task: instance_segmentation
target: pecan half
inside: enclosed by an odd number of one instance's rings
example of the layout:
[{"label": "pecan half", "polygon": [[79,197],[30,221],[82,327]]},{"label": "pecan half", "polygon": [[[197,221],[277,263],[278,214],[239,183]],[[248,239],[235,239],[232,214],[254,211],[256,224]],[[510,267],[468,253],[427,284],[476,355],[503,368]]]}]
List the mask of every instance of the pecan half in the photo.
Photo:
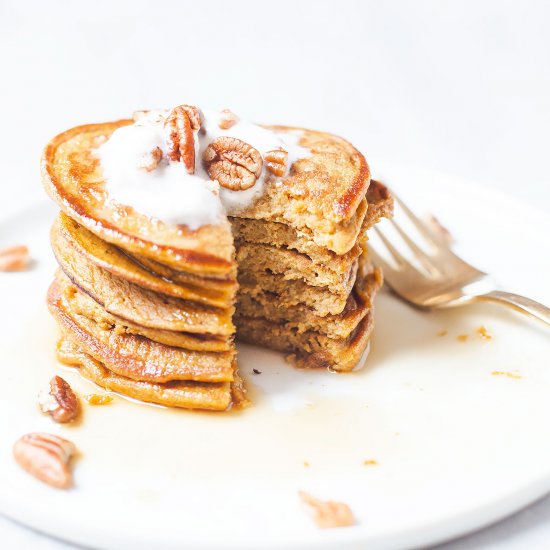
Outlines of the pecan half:
[{"label": "pecan half", "polygon": [[269,171],[276,176],[281,177],[285,174],[288,160],[288,152],[281,149],[276,150],[272,150],[265,153],[264,158],[266,162],[266,166]]},{"label": "pecan half", "polygon": [[164,124],[165,127],[168,131],[167,143],[168,147],[168,158],[174,162],[182,161],[186,167],[189,174],[193,174],[195,170],[195,144],[194,131],[198,131],[201,126],[201,113],[197,107],[186,105],[180,105],[171,111]]},{"label": "pecan half", "polygon": [[16,462],[31,475],[55,488],[66,489],[72,486],[72,474],[69,464],[71,459],[76,452],[76,448],[72,442],[57,436],[45,433],[31,433],[23,436],[14,444],[13,453]]},{"label": "pecan half", "polygon": [[20,246],[16,246],[10,247],[0,250],[0,271],[7,272],[22,271],[27,268],[30,260],[28,248],[27,246],[22,245]]},{"label": "pecan half", "polygon": [[330,528],[350,526],[354,524],[355,520],[352,512],[348,505],[339,502],[329,501],[322,501],[303,491],[299,491],[299,496],[302,501],[312,512],[315,523],[322,528]]},{"label": "pecan half", "polygon": [[50,382],[50,393],[41,395],[39,399],[39,404],[43,413],[50,414],[52,418],[55,422],[62,423],[70,422],[77,417],[79,410],[79,403],[76,395],[68,383],[61,377],[55,375]]},{"label": "pecan half", "polygon": [[151,152],[146,154],[143,156],[139,165],[139,169],[145,170],[146,172],[150,172],[155,169],[156,169],[162,159],[163,155],[162,151],[159,147],[155,147]]},{"label": "pecan half", "polygon": [[217,180],[222,187],[233,190],[244,190],[253,186],[261,173],[263,161],[259,152],[252,146],[236,138],[228,137],[219,137],[209,144],[203,154],[203,162],[208,173],[211,178]]},{"label": "pecan half", "polygon": [[223,109],[220,114],[220,119],[219,117],[218,125],[220,129],[228,129],[235,125],[240,118],[228,109]]}]

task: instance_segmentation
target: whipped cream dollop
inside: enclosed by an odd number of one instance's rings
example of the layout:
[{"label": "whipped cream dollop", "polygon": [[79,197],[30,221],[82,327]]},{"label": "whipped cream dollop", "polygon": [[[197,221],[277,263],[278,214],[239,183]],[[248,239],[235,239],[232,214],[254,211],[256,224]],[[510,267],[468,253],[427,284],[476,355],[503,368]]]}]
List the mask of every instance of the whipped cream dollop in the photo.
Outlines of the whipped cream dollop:
[{"label": "whipped cream dollop", "polygon": [[[202,155],[210,143],[218,137],[229,137],[236,138],[254,147],[262,156],[268,151],[284,149],[288,154],[286,173],[296,160],[310,156],[310,150],[297,145],[302,132],[280,133],[269,130],[255,124],[239,120],[229,128],[224,129],[219,126],[221,113],[214,111],[203,111],[201,129],[195,133],[195,151],[196,165],[194,174],[189,174],[183,162],[168,160],[167,130],[163,124],[171,111],[146,111],[138,117],[134,124],[116,129],[107,141],[96,150],[102,168],[109,199],[132,208],[137,212],[170,224],[185,225],[194,230],[204,225],[220,223],[226,215],[234,215],[251,205],[263,193],[267,177],[275,178],[267,170],[266,162],[263,163],[262,172],[252,187],[244,190],[234,190],[223,187],[215,180],[211,179],[202,162]],[[143,168],[150,163],[152,152],[157,149],[162,152],[162,158],[154,168],[148,170]]]}]

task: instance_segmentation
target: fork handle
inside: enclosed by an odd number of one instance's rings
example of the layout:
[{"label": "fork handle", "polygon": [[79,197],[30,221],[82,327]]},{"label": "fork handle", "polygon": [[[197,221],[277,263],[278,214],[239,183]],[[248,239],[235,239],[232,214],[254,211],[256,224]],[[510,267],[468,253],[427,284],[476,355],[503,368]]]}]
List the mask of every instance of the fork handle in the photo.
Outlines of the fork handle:
[{"label": "fork handle", "polygon": [[479,299],[494,302],[504,303],[510,305],[516,310],[528,315],[550,325],[550,308],[547,307],[533,300],[520,295],[498,290],[494,290],[478,297]]}]

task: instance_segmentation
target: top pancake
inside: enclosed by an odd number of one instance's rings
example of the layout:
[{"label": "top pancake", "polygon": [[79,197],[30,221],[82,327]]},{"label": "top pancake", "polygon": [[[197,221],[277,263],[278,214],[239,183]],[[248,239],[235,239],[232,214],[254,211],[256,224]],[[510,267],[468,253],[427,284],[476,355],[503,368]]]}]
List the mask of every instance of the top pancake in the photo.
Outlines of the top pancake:
[{"label": "top pancake", "polygon": [[291,167],[288,175],[276,184],[267,185],[264,194],[250,207],[240,213],[238,217],[288,224],[307,236],[317,244],[339,254],[347,253],[355,244],[367,211],[367,203],[363,200],[370,185],[370,170],[363,155],[348,142],[341,138],[328,133],[284,126],[268,126],[268,128],[280,133],[300,134],[299,145],[309,150],[311,154],[306,158],[297,160]]},{"label": "top pancake", "polygon": [[[55,137],[45,148],[42,165],[43,181],[48,193],[64,212],[98,237],[133,254],[163,263],[181,271],[213,277],[234,278],[235,270],[233,241],[229,224],[226,219],[215,225],[205,225],[193,231],[184,225],[173,226],[140,214],[127,205],[121,205],[109,200],[99,160],[93,152],[118,128],[131,124],[131,120],[85,125],[71,129]],[[243,218],[276,222],[290,225],[322,246],[339,254],[347,252],[354,246],[365,217],[367,206],[364,200],[370,181],[370,173],[364,157],[351,144],[340,138],[325,133],[280,126],[269,127],[278,132],[300,132],[299,144],[312,152],[309,157],[296,161],[290,168],[289,174],[277,183],[267,183],[261,197],[238,215]]]},{"label": "top pancake", "polygon": [[47,192],[65,213],[97,236],[130,252],[154,259],[182,270],[205,275],[226,277],[235,273],[233,242],[229,224],[226,220],[218,225],[207,225],[193,231],[184,226],[170,226],[134,211],[130,207],[111,202],[107,193],[100,163],[94,152],[117,128],[131,124],[132,120],[122,120],[117,122],[87,125],[71,129],[55,137],[46,147],[43,155],[42,168],[43,182]]}]

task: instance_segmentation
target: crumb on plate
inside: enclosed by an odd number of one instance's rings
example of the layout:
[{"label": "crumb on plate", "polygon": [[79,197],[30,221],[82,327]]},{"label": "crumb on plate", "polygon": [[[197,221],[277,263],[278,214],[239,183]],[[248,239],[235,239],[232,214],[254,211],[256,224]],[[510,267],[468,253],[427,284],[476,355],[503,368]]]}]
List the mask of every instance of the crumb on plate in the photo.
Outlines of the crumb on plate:
[{"label": "crumb on plate", "polygon": [[302,502],[308,507],[317,526],[321,528],[329,528],[344,527],[353,525],[355,521],[353,514],[349,506],[345,503],[330,501],[323,501],[316,498],[304,491],[299,491],[298,494]]},{"label": "crumb on plate", "polygon": [[5,272],[12,272],[23,271],[27,269],[29,265],[30,259],[28,247],[24,245],[18,245],[0,249],[0,271]]},{"label": "crumb on plate", "polygon": [[477,334],[483,339],[488,340],[492,339],[492,336],[487,330],[484,326],[480,326],[477,330]]},{"label": "crumb on plate", "polygon": [[109,395],[90,394],[85,396],[85,400],[86,400],[88,404],[95,406],[96,405],[105,405],[110,403],[113,401],[113,397]]},{"label": "crumb on plate", "polygon": [[517,373],[510,372],[506,371],[493,371],[492,370],[491,375],[496,376],[502,376],[507,377],[513,379],[520,379],[523,377]]}]

